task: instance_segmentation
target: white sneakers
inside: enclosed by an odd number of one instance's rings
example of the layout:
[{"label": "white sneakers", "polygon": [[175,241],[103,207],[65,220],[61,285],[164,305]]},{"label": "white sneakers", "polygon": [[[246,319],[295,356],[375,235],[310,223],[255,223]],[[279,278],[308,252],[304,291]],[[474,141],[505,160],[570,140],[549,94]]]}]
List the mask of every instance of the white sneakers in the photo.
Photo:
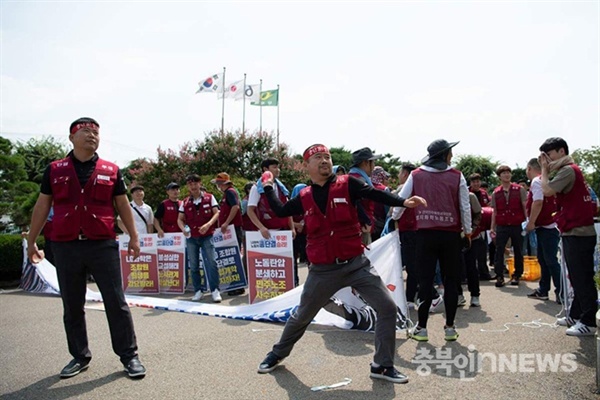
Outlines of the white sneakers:
[{"label": "white sneakers", "polygon": [[192,297],[192,301],[198,301],[202,299],[203,295],[202,291],[200,290],[194,293],[196,294]]},{"label": "white sneakers", "polygon": [[218,289],[215,289],[212,293],[211,291],[211,295],[214,303],[220,303],[222,300],[222,298]]},{"label": "white sneakers", "polygon": [[478,296],[472,296],[471,299],[471,304],[470,302],[471,307],[480,307],[480,301]]},{"label": "white sneakers", "polygon": [[596,327],[592,326],[588,326],[584,324],[579,321],[578,320],[575,324],[566,330],[566,334],[570,336],[594,336],[596,332]]},{"label": "white sneakers", "polygon": [[438,312],[440,307],[443,303],[443,298],[441,295],[435,299],[433,299],[431,304],[429,312],[432,313]]},{"label": "white sneakers", "polygon": [[[214,303],[219,303],[223,300],[218,289],[215,289],[215,290],[211,292],[211,296]],[[204,294],[201,290],[196,292],[194,296],[192,297],[192,301],[198,301],[202,299],[205,293]]]}]

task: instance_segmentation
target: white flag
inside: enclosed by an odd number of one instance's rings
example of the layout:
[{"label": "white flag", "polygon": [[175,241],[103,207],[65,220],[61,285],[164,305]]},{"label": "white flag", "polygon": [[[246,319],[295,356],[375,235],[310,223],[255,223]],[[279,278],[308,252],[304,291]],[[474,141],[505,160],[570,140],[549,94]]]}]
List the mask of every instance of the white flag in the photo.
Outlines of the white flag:
[{"label": "white flag", "polygon": [[195,93],[211,93],[220,92],[222,89],[221,85],[223,76],[222,72],[219,74],[215,74],[206,78],[206,79],[198,83],[199,87],[198,91]]},{"label": "white flag", "polygon": [[243,80],[239,80],[232,82],[228,83],[225,87],[224,92],[221,90],[217,91],[218,97],[219,98],[235,98],[237,97],[239,92],[239,96],[242,96],[243,90],[242,91],[243,85]]},{"label": "white flag", "polygon": [[248,100],[252,102],[259,102],[260,98],[260,85],[258,84],[246,84],[245,89],[242,94],[241,90],[237,95],[236,94],[235,100]]}]

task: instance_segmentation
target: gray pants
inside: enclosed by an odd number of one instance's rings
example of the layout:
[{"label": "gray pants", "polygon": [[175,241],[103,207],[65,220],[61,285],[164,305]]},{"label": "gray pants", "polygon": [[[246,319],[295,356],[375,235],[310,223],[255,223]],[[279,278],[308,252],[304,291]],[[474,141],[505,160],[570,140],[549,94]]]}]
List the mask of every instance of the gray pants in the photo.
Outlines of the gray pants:
[{"label": "gray pants", "polygon": [[308,276],[304,286],[299,305],[287,322],[279,342],[273,346],[273,353],[281,358],[288,357],[294,345],[303,335],[310,323],[319,311],[339,289],[346,287],[352,287],[360,294],[377,313],[377,319],[375,329],[375,349],[374,362],[385,367],[394,366],[396,317],[397,307],[388,290],[366,256],[362,255],[352,258],[349,263],[341,265],[335,264],[314,264],[310,267]]}]

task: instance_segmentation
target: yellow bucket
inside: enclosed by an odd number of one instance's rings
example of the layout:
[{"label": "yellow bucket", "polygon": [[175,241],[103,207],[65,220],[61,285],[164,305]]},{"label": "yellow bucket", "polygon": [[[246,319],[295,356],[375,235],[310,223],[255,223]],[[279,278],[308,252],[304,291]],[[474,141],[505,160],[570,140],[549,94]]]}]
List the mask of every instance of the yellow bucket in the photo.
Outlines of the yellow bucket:
[{"label": "yellow bucket", "polygon": [[[533,256],[524,256],[524,270],[521,279],[527,281],[537,281],[541,276],[541,269],[537,257]],[[512,276],[514,272],[514,257],[506,258],[507,267],[509,271],[509,276]]]}]

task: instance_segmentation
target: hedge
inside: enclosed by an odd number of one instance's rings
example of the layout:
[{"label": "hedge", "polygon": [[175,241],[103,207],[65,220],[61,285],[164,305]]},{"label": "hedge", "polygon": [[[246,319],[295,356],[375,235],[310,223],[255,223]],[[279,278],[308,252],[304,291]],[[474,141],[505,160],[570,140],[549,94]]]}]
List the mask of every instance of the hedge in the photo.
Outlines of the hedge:
[{"label": "hedge", "polygon": [[[20,279],[22,270],[23,256],[22,238],[20,234],[7,235],[0,235],[0,281],[6,282]],[[44,241],[43,236],[37,239],[37,244],[40,249],[44,249]]]}]

